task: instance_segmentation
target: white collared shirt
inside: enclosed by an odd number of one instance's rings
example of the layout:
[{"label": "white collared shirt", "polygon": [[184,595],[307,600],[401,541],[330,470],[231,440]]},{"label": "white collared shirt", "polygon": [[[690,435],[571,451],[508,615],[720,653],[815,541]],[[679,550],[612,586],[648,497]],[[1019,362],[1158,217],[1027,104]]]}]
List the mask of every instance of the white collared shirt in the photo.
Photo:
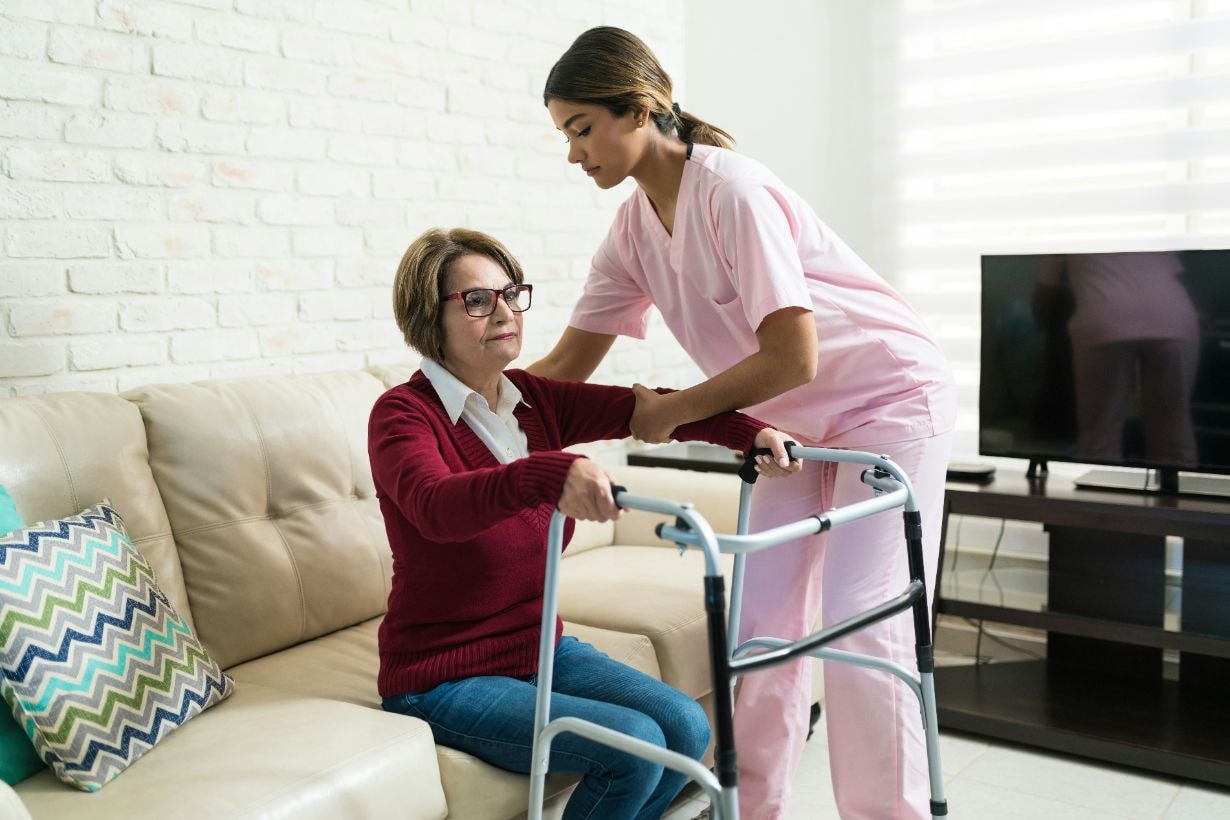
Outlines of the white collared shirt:
[{"label": "white collared shirt", "polygon": [[513,412],[517,405],[523,401],[521,391],[505,376],[501,374],[497,404],[493,412],[484,397],[464,384],[443,366],[425,357],[420,364],[420,369],[435,389],[452,423],[456,425],[459,419],[463,419],[501,464],[529,456],[527,439]]}]

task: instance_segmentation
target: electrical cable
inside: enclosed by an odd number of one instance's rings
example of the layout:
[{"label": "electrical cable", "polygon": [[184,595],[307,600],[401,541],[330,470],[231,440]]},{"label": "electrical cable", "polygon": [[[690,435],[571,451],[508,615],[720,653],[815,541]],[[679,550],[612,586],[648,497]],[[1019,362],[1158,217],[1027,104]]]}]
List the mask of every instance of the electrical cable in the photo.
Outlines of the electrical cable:
[{"label": "electrical cable", "polygon": [[[969,627],[977,630],[975,657],[975,663],[988,663],[981,658],[981,641],[984,636],[989,641],[1017,653],[1022,654],[1032,660],[1040,660],[1045,656],[1013,644],[1007,640],[986,631],[984,627],[984,620],[967,617],[962,617]],[[960,576],[958,570],[961,551],[961,528],[967,516],[959,514],[953,534],[952,561],[946,574],[952,578],[954,599],[960,599]],[[992,573],[1006,528],[1006,519],[1001,519],[1001,523],[988,565],[980,584],[979,593],[979,602],[981,602],[981,589],[988,575]],[[998,580],[993,578],[999,591],[1000,605],[1004,604],[1004,591]]]},{"label": "electrical cable", "polygon": [[[998,644],[1014,652],[1024,655],[1031,660],[1041,660],[1045,658],[1044,654],[1034,652],[1012,643],[1008,639],[995,635],[988,631],[984,633],[988,641]],[[983,620],[970,617],[963,617],[963,619],[971,629],[979,629]]]},{"label": "electrical cable", "polygon": [[958,571],[958,566],[960,551],[961,539],[960,541],[961,528],[966,516],[962,515],[957,517],[956,528],[953,537],[954,544],[952,562],[947,574],[952,578],[953,588],[953,593],[952,597],[955,599],[960,599],[960,577]]},{"label": "electrical cable", "polygon": [[[1004,597],[1002,585],[1000,585],[998,579],[992,575],[1006,528],[1006,519],[1001,518],[1000,527],[987,567],[979,584],[978,599],[981,604],[983,596],[983,586],[988,577],[992,577],[999,592],[999,604],[1002,608],[1004,602]],[[981,651],[981,643],[985,631],[983,619],[979,619],[975,648],[975,664],[990,662],[982,660]]]}]

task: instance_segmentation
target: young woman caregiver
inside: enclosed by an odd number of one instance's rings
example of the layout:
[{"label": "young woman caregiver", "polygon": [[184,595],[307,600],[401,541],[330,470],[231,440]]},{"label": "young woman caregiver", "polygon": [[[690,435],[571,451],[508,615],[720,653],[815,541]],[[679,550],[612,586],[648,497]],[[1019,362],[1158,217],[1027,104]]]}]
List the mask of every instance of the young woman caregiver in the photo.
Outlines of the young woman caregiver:
[{"label": "young woman caregiver", "polygon": [[[730,135],[685,113],[672,99],[671,80],[646,45],[629,32],[602,26],[583,33],[550,70],[544,92],[545,107],[568,143],[568,158],[605,190],[632,176],[638,188],[621,206],[594,258],[583,294],[560,341],[530,372],[562,379],[584,380],[591,375],[619,334],[643,338],[650,306],[657,307],[674,336],[708,377],[695,387],[661,396],[637,386],[640,402],[631,422],[632,435],[649,442],[667,441],[677,426],[740,407],[808,445],[869,450],[892,457],[911,476],[922,513],[929,582],[935,579],[943,486],[955,413],[954,385],[944,357],[916,312],[827,227],[802,200],[761,164],[728,149]],[[908,578],[901,517],[883,514],[821,536],[753,554],[748,559],[741,636],[799,637],[812,629],[820,605],[830,624],[882,602],[903,589]],[[842,818],[929,818],[926,756],[917,703],[902,682],[885,673],[838,663],[824,664],[831,774]],[[809,663],[801,662],[745,677],[737,694],[735,714],[742,818],[785,818],[789,792],[807,730],[810,696]],[[808,462],[794,481],[757,483],[751,526],[760,530],[868,496],[857,465]],[[912,625],[906,613],[835,644],[914,666]]]}]

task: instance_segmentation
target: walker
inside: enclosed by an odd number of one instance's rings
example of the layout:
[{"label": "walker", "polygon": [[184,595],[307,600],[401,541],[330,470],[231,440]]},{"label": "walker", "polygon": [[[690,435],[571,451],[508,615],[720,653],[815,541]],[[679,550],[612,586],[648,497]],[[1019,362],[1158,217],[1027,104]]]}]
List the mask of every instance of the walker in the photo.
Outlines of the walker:
[{"label": "walker", "polygon": [[[755,534],[747,534],[752,486],[757,477],[753,456],[770,452],[755,449],[738,473],[742,479],[737,535],[717,535],[692,505],[632,494],[622,487],[612,488],[618,506],[674,516],[675,524],[659,523],[656,535],[677,545],[681,552],[691,545],[704,551],[706,568],[704,583],[716,729],[713,772],[686,756],[580,718],[564,717],[548,721],[552,685],[559,563],[562,546],[564,517],[556,510],[549,527],[528,814],[529,820],[541,820],[551,742],[559,733],[570,732],[686,774],[709,794],[713,820],[738,820],[738,773],[732,718],[733,678],[809,656],[882,670],[903,680],[918,698],[926,739],[933,820],[948,816],[941,772],[934,686],[934,659],[923,567],[921,518],[908,477],[890,458],[863,452],[799,446],[789,441],[787,451],[792,459],[869,464],[860,479],[874,491],[870,498]],[[745,555],[897,507],[902,507],[910,580],[903,593],[871,609],[795,641],[771,637],[754,637],[737,647]],[[824,647],[829,643],[908,609],[913,609],[918,677],[900,665],[882,658]],[[723,577],[719,559],[719,552],[735,554],[728,622]]]}]

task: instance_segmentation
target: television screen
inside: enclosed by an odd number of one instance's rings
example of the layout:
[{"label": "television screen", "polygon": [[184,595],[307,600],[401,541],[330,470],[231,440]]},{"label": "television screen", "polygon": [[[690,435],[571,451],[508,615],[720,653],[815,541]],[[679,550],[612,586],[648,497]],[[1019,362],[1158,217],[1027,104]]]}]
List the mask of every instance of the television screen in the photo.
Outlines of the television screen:
[{"label": "television screen", "polygon": [[1011,255],[982,256],[980,424],[980,453],[987,455],[1230,474],[1230,250]]}]

